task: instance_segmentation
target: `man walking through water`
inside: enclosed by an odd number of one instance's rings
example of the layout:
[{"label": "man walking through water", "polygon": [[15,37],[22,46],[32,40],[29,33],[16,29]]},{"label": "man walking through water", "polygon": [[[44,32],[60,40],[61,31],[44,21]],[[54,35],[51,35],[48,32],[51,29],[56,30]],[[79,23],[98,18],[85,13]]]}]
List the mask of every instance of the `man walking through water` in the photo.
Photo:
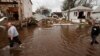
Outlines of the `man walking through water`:
[{"label": "man walking through water", "polygon": [[[9,22],[8,21],[7,27],[8,25],[8,36],[10,44],[10,47],[13,47],[15,43],[18,43],[20,45],[21,43],[21,41],[19,39],[19,34],[15,26],[11,24],[13,23]],[[18,46],[20,47],[22,46]]]},{"label": "man walking through water", "polygon": [[91,32],[91,36],[92,40],[91,44],[92,46],[95,42],[95,44],[99,44],[96,39],[98,36],[100,32],[99,24],[97,23],[95,23],[92,28]]}]

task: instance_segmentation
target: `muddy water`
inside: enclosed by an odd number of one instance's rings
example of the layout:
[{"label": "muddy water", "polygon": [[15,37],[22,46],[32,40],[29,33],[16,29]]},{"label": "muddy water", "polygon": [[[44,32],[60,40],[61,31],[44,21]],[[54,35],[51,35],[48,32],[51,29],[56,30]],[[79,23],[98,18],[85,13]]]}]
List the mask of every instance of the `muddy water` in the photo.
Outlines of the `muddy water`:
[{"label": "muddy water", "polygon": [[[24,46],[24,47],[20,49],[16,49],[4,51],[0,53],[0,56],[100,56],[100,44],[98,45],[91,46],[90,44],[91,40],[90,35],[90,27],[85,25],[72,25],[68,26],[55,26],[48,28],[34,27],[24,28],[23,30],[19,30],[20,36],[23,43],[22,45]],[[100,43],[100,39],[98,36],[98,40]],[[5,43],[4,41],[3,45]]]},{"label": "muddy water", "polygon": [[6,30],[4,28],[0,28],[0,48],[1,48],[7,45],[8,39],[5,37],[7,37]]}]

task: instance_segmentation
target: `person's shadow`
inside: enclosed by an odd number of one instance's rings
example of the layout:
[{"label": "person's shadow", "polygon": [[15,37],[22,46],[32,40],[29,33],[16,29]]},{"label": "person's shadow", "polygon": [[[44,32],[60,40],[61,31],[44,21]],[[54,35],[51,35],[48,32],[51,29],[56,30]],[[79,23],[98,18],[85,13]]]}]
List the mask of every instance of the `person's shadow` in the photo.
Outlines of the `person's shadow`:
[{"label": "person's shadow", "polygon": [[0,56],[20,56],[22,51],[22,48],[12,48],[12,49],[8,46],[5,47],[1,49],[0,50]]}]

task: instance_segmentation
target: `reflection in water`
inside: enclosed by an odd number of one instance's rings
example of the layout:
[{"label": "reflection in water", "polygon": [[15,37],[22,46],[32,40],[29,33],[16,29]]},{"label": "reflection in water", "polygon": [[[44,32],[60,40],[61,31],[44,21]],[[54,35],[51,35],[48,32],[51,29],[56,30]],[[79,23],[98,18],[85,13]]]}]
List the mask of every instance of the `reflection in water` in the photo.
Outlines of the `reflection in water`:
[{"label": "reflection in water", "polygon": [[[89,34],[90,27],[86,25],[76,25],[78,26],[74,25],[72,26],[61,26],[61,33],[63,42],[62,47],[63,45],[64,49],[70,52],[72,52],[72,54],[76,54],[80,56],[82,55],[81,50],[83,53],[84,55],[86,51],[85,52],[84,45],[84,40],[83,42],[84,38],[85,38],[90,35]],[[84,50],[81,49],[82,47],[83,49]],[[83,45],[82,46],[82,44],[83,44]],[[77,53],[77,51],[78,51],[78,52]]]},{"label": "reflection in water", "polygon": [[38,27],[34,26],[31,26],[27,28],[26,27],[22,29],[19,30],[20,38],[22,42],[26,42],[25,41],[27,42],[27,39],[29,39],[33,38],[34,32],[34,30]]},{"label": "reflection in water", "polygon": [[22,50],[16,50],[12,49],[11,51],[10,49],[10,56],[21,56],[21,54]]},{"label": "reflection in water", "polygon": [[21,56],[21,54],[22,50],[20,49],[6,49],[4,50],[0,50],[0,56]]},{"label": "reflection in water", "polygon": [[[19,49],[11,49],[11,50],[10,49],[7,49],[7,50],[2,50],[7,47],[6,46],[8,45],[8,38],[7,38],[7,34],[6,33],[8,32],[5,30],[1,28],[0,28],[0,56],[21,56],[21,52],[22,50]],[[20,34],[20,38],[22,42],[24,44],[24,42],[27,42],[27,39],[31,39],[33,35],[34,32],[34,30],[37,27],[31,26],[27,28],[26,27],[22,29],[17,30],[19,31],[19,34]],[[3,48],[3,49],[2,49]]]},{"label": "reflection in water", "polygon": [[[81,36],[81,35],[86,35],[88,33],[89,30],[87,30],[85,29],[86,27],[82,25],[82,26],[81,25],[77,25],[77,26],[76,25],[73,25],[73,26],[61,26],[61,31],[63,36],[64,36],[64,40],[67,40],[67,42],[71,43],[72,44],[73,43],[74,44],[76,41],[78,41]],[[87,29],[89,29],[87,28]],[[69,40],[70,39],[70,40]],[[78,40],[77,39],[78,39]]]},{"label": "reflection in water", "polygon": [[[35,27],[31,27],[25,28],[21,30],[19,30],[21,40],[22,40],[24,48],[21,50],[12,50],[8,51],[11,53],[8,55],[15,56],[100,56],[99,54],[100,52],[100,48],[96,48],[100,46],[99,44],[97,47],[93,46],[93,47],[89,45],[90,43],[90,27],[86,25],[67,25],[69,26],[65,25],[67,26],[55,26],[48,28],[41,27],[43,28]],[[2,56],[1,53],[0,56]],[[1,42],[1,38],[0,40]]]},{"label": "reflection in water", "polygon": [[[6,36],[7,38],[7,34],[5,29],[1,28],[0,29],[0,48],[5,47],[3,46],[7,45],[7,43],[8,42]],[[5,43],[6,43],[5,45],[4,43]]]}]

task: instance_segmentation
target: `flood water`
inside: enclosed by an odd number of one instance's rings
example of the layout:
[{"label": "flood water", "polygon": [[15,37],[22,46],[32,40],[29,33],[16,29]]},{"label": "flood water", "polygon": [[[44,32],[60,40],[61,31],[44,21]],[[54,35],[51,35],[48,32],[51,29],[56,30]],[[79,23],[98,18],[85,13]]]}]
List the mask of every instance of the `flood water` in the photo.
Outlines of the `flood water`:
[{"label": "flood water", "polygon": [[[7,44],[8,42],[6,36],[3,34],[5,34],[3,30],[0,29],[0,50],[1,48],[0,52],[0,56],[100,56],[100,44],[97,45],[96,44],[92,46],[90,44],[91,40],[90,33],[90,28],[91,30],[90,26],[84,25],[68,25],[70,26],[66,25],[60,25],[56,26],[53,26],[49,28],[35,27],[31,26],[33,27],[24,28],[21,30],[19,30],[20,36],[20,38],[23,44],[22,43],[23,47],[24,48],[19,49],[7,50],[2,50],[2,48],[4,48]],[[100,43],[100,37],[99,39],[100,35],[97,39],[99,42]]]}]

